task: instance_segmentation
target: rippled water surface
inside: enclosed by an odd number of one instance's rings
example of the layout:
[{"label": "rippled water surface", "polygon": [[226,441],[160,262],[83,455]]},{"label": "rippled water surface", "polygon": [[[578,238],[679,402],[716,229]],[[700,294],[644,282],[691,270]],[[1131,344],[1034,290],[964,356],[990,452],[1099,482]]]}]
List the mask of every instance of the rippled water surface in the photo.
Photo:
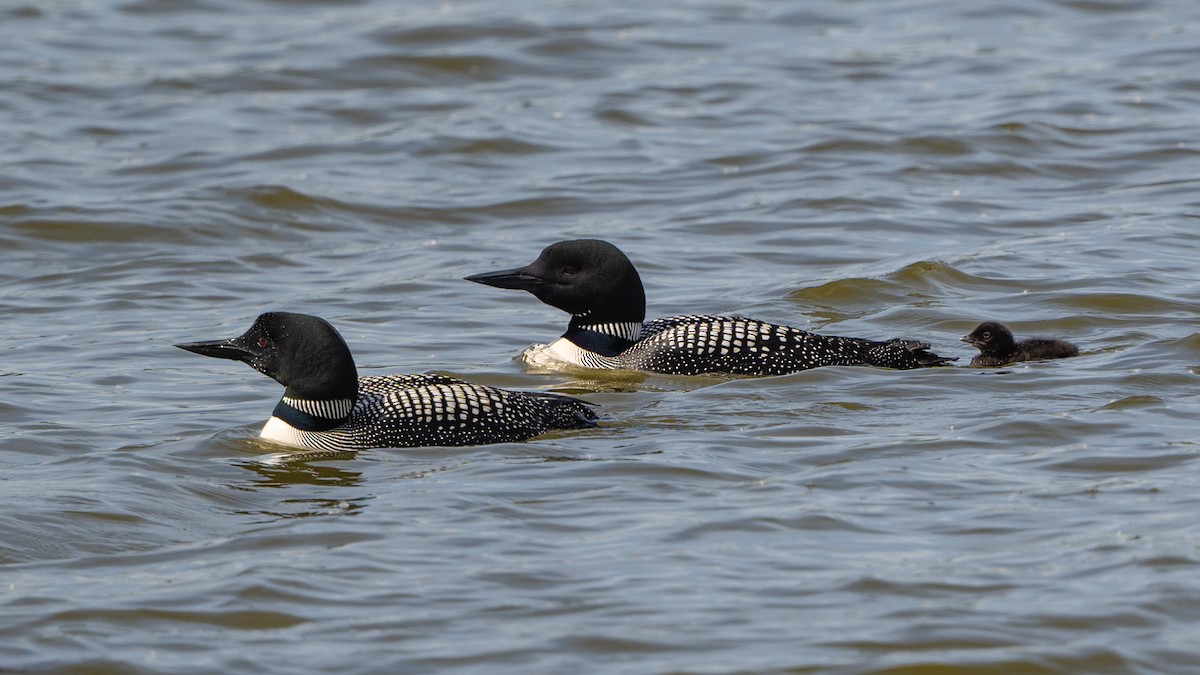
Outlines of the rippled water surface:
[{"label": "rippled water surface", "polygon": [[[36,672],[846,672],[1195,673],[1200,622],[1200,450],[1195,442],[1200,376],[1200,139],[1200,4],[1148,0],[655,3],[146,0],[14,2],[0,3],[0,310],[3,314],[0,368],[0,668]],[[239,364],[187,355],[173,343],[237,335],[267,308],[321,314],[345,334],[363,373],[443,371],[488,384],[574,393],[602,406],[600,428],[481,448],[378,450],[351,457],[290,461],[254,437],[280,393],[278,385]],[[524,294],[464,283],[463,275],[526,264],[549,242],[583,235],[613,240],[642,270],[651,314],[740,313],[835,335],[923,338],[960,367],[914,371],[832,367],[762,380],[534,371],[513,357],[560,334],[566,316]],[[986,318],[1078,342],[1079,358],[996,369],[963,368],[973,351],[957,339]]]}]

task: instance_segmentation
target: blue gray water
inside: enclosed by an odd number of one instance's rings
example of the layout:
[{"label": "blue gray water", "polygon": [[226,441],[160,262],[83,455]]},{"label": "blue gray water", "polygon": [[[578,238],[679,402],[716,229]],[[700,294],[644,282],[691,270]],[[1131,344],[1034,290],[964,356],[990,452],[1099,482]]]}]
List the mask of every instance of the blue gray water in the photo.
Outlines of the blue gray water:
[{"label": "blue gray water", "polygon": [[[1195,441],[1200,379],[1200,74],[1200,4],[1149,0],[656,3],[127,0],[13,2],[0,4],[0,332],[0,668],[36,672],[516,672],[1193,673],[1200,661],[1200,449]],[[1081,357],[998,369],[884,370],[834,367],[775,378],[737,380],[532,372],[513,357],[560,334],[566,317],[526,295],[461,282],[464,275],[527,263],[549,242],[583,235],[609,239],[628,252],[647,282],[649,314],[738,313],[835,335],[921,338],[965,364],[974,351],[957,339],[985,318],[1078,342]],[[278,448],[254,440],[281,389],[245,366],[180,352],[173,343],[236,335],[268,308],[321,314],[343,331],[364,373],[443,371],[488,384],[574,393],[603,406],[600,428],[484,448],[383,450],[321,461],[280,461]]]}]

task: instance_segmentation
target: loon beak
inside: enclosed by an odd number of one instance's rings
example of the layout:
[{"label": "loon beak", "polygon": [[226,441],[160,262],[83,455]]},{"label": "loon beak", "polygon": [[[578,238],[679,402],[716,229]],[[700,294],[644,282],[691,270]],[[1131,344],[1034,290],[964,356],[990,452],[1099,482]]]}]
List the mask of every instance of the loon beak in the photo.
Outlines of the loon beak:
[{"label": "loon beak", "polygon": [[478,274],[465,277],[464,280],[470,281],[494,287],[506,289],[514,289],[530,291],[541,286],[544,282],[542,278],[529,273],[529,267],[519,268]]},{"label": "loon beak", "polygon": [[176,347],[195,353],[212,357],[248,362],[256,355],[239,343],[238,338],[233,339],[206,341],[176,344]]}]

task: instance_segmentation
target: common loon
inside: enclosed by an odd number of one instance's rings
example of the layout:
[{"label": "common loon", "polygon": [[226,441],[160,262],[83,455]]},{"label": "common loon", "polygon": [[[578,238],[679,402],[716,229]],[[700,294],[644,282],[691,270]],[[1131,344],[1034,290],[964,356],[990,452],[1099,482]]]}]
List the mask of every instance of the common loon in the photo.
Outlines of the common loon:
[{"label": "common loon", "polygon": [[1016,342],[1010,328],[998,322],[985,322],[960,339],[978,348],[982,352],[971,360],[970,365],[974,367],[999,366],[1011,363],[1070,357],[1080,353],[1076,345],[1062,340],[1050,338],[1032,338]]},{"label": "common loon", "polygon": [[741,317],[688,315],[662,318],[645,323],[645,293],[638,273],[627,257],[615,246],[602,240],[582,239],[555,243],[545,248],[534,262],[526,267],[468,276],[466,280],[501,288],[526,290],[545,303],[572,314],[566,333],[545,348],[556,360],[588,368],[642,370],[670,374],[724,373],[742,375],[779,375],[827,365],[865,365],[901,369],[937,366],[955,360],[931,354],[927,343],[907,340],[880,341],[819,335],[794,328]]},{"label": "common loon", "polygon": [[296,448],[341,451],[354,451],[380,447],[460,446],[525,440],[551,430],[594,427],[596,416],[585,402],[571,397],[539,392],[520,392],[479,385],[446,376],[418,374],[358,377],[351,351],[335,328],[323,319],[310,315],[282,312],[262,313],[246,333],[231,339],[177,344],[180,348],[203,355],[242,361],[286,386],[283,396],[260,434],[260,438]]}]

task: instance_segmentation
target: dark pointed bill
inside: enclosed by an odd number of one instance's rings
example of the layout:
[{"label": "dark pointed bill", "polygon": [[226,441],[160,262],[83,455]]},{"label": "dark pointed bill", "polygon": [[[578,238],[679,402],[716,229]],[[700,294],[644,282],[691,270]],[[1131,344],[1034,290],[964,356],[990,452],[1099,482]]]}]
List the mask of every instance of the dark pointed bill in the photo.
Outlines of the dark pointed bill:
[{"label": "dark pointed bill", "polygon": [[212,357],[243,361],[251,357],[252,353],[237,344],[234,339],[206,341],[176,344],[176,347],[195,353]]},{"label": "dark pointed bill", "polygon": [[530,290],[539,286],[544,282],[541,278],[527,272],[528,267],[477,274],[465,277],[465,280],[499,288],[508,289]]}]

